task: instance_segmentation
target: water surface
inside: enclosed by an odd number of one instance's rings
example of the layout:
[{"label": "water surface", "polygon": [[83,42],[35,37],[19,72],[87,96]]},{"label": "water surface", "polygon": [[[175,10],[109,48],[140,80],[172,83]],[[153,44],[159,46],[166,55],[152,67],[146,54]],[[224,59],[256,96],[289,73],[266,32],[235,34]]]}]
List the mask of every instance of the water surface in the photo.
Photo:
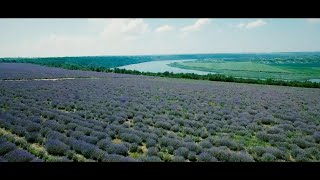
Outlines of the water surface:
[{"label": "water surface", "polygon": [[124,69],[122,68],[129,70],[135,70],[143,72],[152,72],[156,73],[160,72],[162,73],[166,71],[176,73],[193,73],[201,75],[205,75],[209,73],[214,74],[213,72],[209,72],[193,70],[184,69],[168,66],[168,64],[176,62],[191,61],[195,59],[188,59],[186,60],[171,60],[155,61],[145,62],[137,64],[133,64],[119,67],[117,68]]},{"label": "water surface", "polygon": [[308,81],[320,83],[320,79],[309,79]]}]

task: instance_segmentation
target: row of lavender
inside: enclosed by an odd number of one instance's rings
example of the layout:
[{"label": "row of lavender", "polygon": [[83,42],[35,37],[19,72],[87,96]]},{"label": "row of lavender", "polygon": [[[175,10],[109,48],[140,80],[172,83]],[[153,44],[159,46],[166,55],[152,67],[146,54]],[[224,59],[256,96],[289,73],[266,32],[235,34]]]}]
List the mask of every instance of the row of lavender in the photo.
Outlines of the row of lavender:
[{"label": "row of lavender", "polygon": [[[109,78],[91,79],[79,79],[60,81],[42,81],[0,82],[0,128],[15,135],[4,134],[0,146],[0,160],[7,161],[15,161],[10,154],[15,154],[15,158],[22,154],[20,160],[29,161],[41,159],[45,161],[101,161],[105,162],[114,161],[320,161],[320,91],[316,89],[295,88],[271,86],[250,85],[230,83],[169,79],[117,74],[117,77],[100,73]],[[48,74],[51,68],[38,69],[36,73]],[[33,154],[26,160],[25,155],[19,151]],[[32,149],[33,145],[44,148]],[[24,141],[16,137],[23,137]]]},{"label": "row of lavender", "polygon": [[124,75],[120,75],[113,73],[104,73],[91,71],[69,70],[58,68],[54,68],[37,65],[24,63],[0,63],[0,80],[17,80],[22,79],[20,80],[29,79],[42,79],[65,78],[79,78],[86,77],[84,78],[95,77],[100,77],[100,78],[104,77],[121,78],[125,77],[129,77],[131,76]]}]

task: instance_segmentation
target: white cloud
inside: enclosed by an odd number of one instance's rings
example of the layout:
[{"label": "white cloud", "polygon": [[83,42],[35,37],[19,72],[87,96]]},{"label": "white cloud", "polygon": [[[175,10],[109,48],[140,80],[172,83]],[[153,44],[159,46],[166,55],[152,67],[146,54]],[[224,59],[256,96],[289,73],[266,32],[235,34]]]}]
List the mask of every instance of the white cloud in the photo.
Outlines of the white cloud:
[{"label": "white cloud", "polygon": [[149,29],[149,25],[144,22],[143,19],[110,19],[110,20],[105,27],[101,34],[103,38],[118,38],[126,40],[132,40],[136,39],[140,37],[144,34],[150,31]]},{"label": "white cloud", "polygon": [[169,25],[164,25],[159,27],[154,31],[158,33],[171,31],[175,28]]},{"label": "white cloud", "polygon": [[199,19],[192,25],[187,26],[183,27],[180,29],[183,33],[178,36],[183,39],[186,38],[189,33],[197,31],[200,31],[203,26],[204,26],[210,22],[210,19],[206,18],[203,18]]},{"label": "white cloud", "polygon": [[236,25],[236,27],[241,28],[243,28],[247,25],[243,23],[238,23],[240,24]]},{"label": "white cloud", "polygon": [[266,25],[266,22],[260,19],[252,22],[249,22],[246,26],[247,29],[250,29],[262,26]]},{"label": "white cloud", "polygon": [[10,44],[11,49],[6,47],[8,44],[0,44],[0,53],[4,56],[18,56],[18,55],[31,57],[40,56],[75,56],[94,55],[117,54],[122,54],[128,52],[133,52],[143,50],[143,48],[138,48],[137,45],[140,41],[133,41],[143,37],[149,32],[149,25],[142,20],[144,19],[88,19],[88,28],[92,32],[88,34],[77,34],[79,35],[64,33],[49,33],[36,38],[31,42],[28,40],[22,40],[18,43],[14,43]]},{"label": "white cloud", "polygon": [[185,32],[189,32],[198,31],[205,25],[209,23],[211,21],[207,18],[200,18],[202,19],[198,19],[193,25],[183,27],[181,30],[181,31]]},{"label": "white cloud", "polygon": [[67,56],[74,55],[72,56],[86,55],[94,53],[98,51],[97,42],[95,38],[83,36],[64,35],[54,34],[50,34],[50,35],[42,37],[36,40],[31,43],[27,41],[23,41],[17,45],[14,52],[7,52],[13,55],[10,56],[17,56],[14,54],[22,54],[23,56],[27,56],[31,57],[36,56],[51,56],[55,54],[61,56]]},{"label": "white cloud", "polygon": [[320,22],[320,18],[309,18],[307,19],[306,20],[306,21],[312,23],[316,23]]},{"label": "white cloud", "polygon": [[238,28],[243,29],[243,28],[247,29],[251,29],[263,26],[267,24],[266,22],[260,19],[258,20],[246,23],[240,23],[235,26]]}]

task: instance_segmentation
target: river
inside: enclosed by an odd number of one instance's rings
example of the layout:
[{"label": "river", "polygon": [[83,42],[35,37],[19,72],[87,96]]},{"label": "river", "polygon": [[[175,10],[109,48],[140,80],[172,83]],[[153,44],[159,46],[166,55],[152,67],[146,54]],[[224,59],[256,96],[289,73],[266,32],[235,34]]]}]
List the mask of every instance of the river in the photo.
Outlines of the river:
[{"label": "river", "polygon": [[205,75],[209,73],[213,74],[215,73],[209,72],[200,71],[194,70],[182,69],[174,67],[168,66],[168,64],[176,62],[190,61],[195,59],[189,59],[185,60],[171,60],[155,61],[151,61],[137,64],[133,64],[119,67],[116,68],[131,70],[135,70],[143,72],[153,72],[155,73],[160,72],[164,72],[166,71],[176,73],[193,73],[201,75]]}]

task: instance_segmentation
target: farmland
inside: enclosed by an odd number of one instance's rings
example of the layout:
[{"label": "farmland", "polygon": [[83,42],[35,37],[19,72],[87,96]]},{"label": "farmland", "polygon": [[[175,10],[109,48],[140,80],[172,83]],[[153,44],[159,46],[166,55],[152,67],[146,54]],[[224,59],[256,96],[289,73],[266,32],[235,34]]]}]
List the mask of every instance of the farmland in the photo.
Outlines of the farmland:
[{"label": "farmland", "polygon": [[289,56],[262,57],[251,56],[246,59],[242,58],[233,58],[229,59],[219,58],[210,58],[191,61],[177,62],[169,64],[169,66],[185,69],[195,70],[216,73],[236,77],[250,78],[257,79],[268,79],[289,80],[306,81],[312,79],[319,79],[320,75],[320,56],[312,54],[294,54],[294,53]]},{"label": "farmland", "polygon": [[[283,162],[320,161],[320,89],[313,89],[251,84],[245,84],[184,79],[175,79],[137,75],[71,70],[45,67],[33,64],[7,63],[0,63],[0,161],[7,162],[58,162],[115,162],[124,161],[153,162],[157,161],[168,162],[243,162],[276,161]],[[281,64],[271,65],[266,60],[256,67],[248,66],[247,62],[238,65],[246,71],[253,71],[257,69],[261,72],[286,73],[291,70],[280,68]],[[225,67],[229,64],[225,64],[219,68]]]}]

